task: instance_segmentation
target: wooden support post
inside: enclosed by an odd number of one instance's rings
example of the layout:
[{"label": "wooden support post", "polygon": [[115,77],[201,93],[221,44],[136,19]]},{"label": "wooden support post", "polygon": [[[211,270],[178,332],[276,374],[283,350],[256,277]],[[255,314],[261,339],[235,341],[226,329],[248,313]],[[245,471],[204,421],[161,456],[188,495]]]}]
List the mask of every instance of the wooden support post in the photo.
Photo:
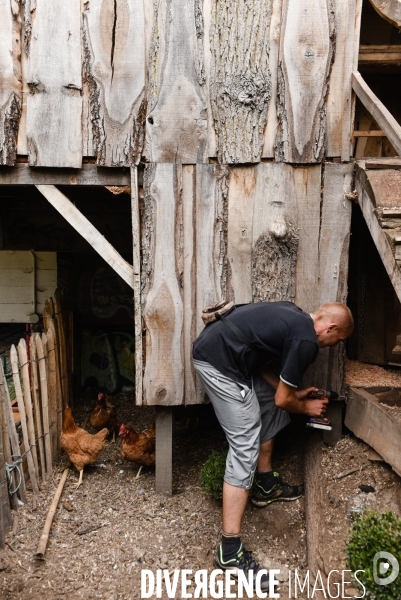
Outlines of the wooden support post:
[{"label": "wooden support post", "polygon": [[156,406],[156,493],[168,495],[172,495],[172,427],[173,407],[169,406]]}]

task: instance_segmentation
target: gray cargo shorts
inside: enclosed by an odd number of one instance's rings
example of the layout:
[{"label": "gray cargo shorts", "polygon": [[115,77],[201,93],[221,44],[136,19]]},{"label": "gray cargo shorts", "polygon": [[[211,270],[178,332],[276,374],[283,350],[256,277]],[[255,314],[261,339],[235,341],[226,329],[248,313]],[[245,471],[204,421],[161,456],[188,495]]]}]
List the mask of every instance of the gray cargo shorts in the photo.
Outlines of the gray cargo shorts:
[{"label": "gray cargo shorts", "polygon": [[224,480],[231,485],[247,489],[251,488],[257,465],[260,444],[265,442],[272,438],[291,421],[288,413],[277,407],[274,400],[275,390],[259,375],[253,377],[251,388],[227,377],[208,363],[193,359],[194,367],[210,399],[218,419],[226,435],[229,446]]}]

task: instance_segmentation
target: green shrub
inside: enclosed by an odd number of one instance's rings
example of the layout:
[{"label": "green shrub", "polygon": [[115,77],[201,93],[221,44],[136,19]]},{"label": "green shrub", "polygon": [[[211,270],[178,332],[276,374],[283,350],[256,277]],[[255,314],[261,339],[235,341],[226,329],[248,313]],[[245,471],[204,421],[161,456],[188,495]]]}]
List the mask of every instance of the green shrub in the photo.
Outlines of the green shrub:
[{"label": "green shrub", "polygon": [[201,475],[203,486],[203,490],[210,494],[214,498],[218,500],[222,498],[223,483],[224,479],[227,451],[218,452],[213,450],[212,452],[201,470]]},{"label": "green shrub", "polygon": [[[373,572],[373,561],[375,554],[382,551],[389,552],[400,561],[401,555],[401,519],[390,511],[380,515],[374,511],[366,511],[362,517],[357,518],[350,532],[346,550],[348,566],[351,571],[364,570],[364,573],[358,573],[357,576],[366,588],[366,598],[373,600],[399,600],[401,596],[401,572],[394,582],[387,585],[380,585],[374,581]],[[382,559],[377,565],[377,570],[381,562],[386,562]],[[393,571],[390,567],[388,575]],[[386,575],[379,574],[383,579]]]}]

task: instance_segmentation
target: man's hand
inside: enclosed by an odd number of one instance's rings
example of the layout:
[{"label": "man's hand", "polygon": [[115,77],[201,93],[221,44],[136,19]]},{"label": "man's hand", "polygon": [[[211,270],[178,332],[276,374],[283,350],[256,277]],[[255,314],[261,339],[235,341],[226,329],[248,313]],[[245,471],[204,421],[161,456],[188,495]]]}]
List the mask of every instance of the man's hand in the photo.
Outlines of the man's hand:
[{"label": "man's hand", "polygon": [[308,400],[302,400],[312,391],[317,391],[318,388],[312,387],[302,390],[297,391],[292,387],[280,380],[275,396],[275,402],[277,406],[288,412],[304,414],[310,417],[312,416],[317,417],[321,416],[326,412],[326,408],[328,403],[328,399]]},{"label": "man's hand", "polygon": [[307,400],[303,401],[304,409],[304,414],[310,417],[319,417],[324,415],[326,411],[329,400],[326,398],[323,399],[315,400]]}]

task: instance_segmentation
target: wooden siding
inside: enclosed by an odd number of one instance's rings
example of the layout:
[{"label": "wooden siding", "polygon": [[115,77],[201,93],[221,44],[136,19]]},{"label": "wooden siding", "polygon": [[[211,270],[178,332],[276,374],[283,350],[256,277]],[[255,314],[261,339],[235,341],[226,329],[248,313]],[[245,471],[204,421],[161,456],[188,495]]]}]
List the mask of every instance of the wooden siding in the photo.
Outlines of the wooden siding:
[{"label": "wooden siding", "polygon": [[297,164],[322,162],[324,157],[341,156],[343,161],[349,161],[351,148],[352,93],[350,83],[351,71],[356,68],[359,42],[361,0],[240,0],[235,3],[224,0],[158,0],[94,0],[90,2],[49,0],[19,2],[14,1],[0,5],[0,67],[5,76],[0,81],[0,164],[14,165],[18,132],[18,153],[28,155],[30,165],[80,168],[83,156],[94,156],[100,166],[135,166],[144,154],[150,162],[193,164],[206,163],[215,156],[221,164],[257,163],[264,157]]}]

